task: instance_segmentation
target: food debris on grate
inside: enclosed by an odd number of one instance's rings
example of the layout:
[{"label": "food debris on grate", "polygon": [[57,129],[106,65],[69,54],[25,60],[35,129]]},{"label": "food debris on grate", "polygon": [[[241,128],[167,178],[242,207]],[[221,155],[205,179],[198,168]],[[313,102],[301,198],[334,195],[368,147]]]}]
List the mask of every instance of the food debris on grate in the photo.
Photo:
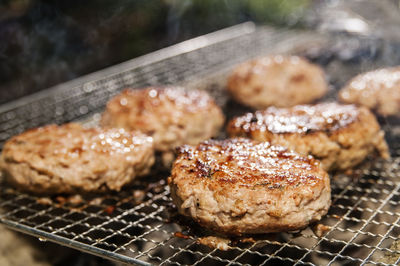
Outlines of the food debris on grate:
[{"label": "food debris on grate", "polygon": [[[399,237],[400,229],[400,124],[398,119],[378,117],[385,132],[392,156],[390,160],[371,160],[351,171],[332,176],[332,204],[328,213],[321,221],[301,231],[251,236],[240,239],[216,240],[214,235],[194,224],[178,217],[169,197],[169,189],[165,181],[169,174],[161,170],[146,179],[139,180],[119,193],[70,197],[65,196],[48,198],[21,193],[2,183],[0,189],[0,221],[10,228],[86,252],[121,262],[137,264],[182,265],[188,264],[207,265],[228,264],[232,265],[251,264],[283,265],[302,264],[310,265],[331,264],[388,264],[400,262]],[[304,55],[325,68],[333,88],[324,100],[335,99],[337,90],[350,78],[361,71],[394,64],[397,59],[386,56],[396,45],[385,45],[382,41],[366,37],[336,36],[324,36],[307,32],[276,31],[266,28],[256,28],[246,24],[204,36],[201,40],[196,39],[147,56],[143,59],[131,61],[80,79],[81,85],[67,83],[49,91],[0,107],[0,148],[6,139],[29,128],[51,123],[62,123],[72,121],[82,121],[88,125],[96,125],[107,101],[126,87],[143,87],[149,85],[178,84],[207,90],[223,108],[228,120],[249,110],[245,107],[237,104],[229,98],[224,89],[227,74],[236,64],[257,56],[275,53],[287,53]],[[351,43],[346,59],[342,56],[347,43]],[[377,51],[373,56],[368,53],[370,45]],[[215,241],[213,245],[202,245]],[[358,49],[353,48],[356,41]]]},{"label": "food debris on grate", "polygon": [[231,242],[231,240],[226,238],[224,238],[217,236],[207,236],[203,237],[199,237],[197,240],[199,244],[205,245],[213,249],[217,249],[226,251],[227,250],[230,248],[229,245]]}]

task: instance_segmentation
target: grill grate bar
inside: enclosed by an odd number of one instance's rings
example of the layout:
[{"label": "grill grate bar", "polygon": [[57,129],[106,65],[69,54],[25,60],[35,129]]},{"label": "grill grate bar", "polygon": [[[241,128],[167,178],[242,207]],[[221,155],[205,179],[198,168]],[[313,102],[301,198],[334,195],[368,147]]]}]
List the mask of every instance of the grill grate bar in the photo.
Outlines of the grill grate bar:
[{"label": "grill grate bar", "polygon": [[[190,251],[188,252],[192,253],[192,251],[188,249],[196,242],[191,242],[183,248],[178,248],[179,251],[174,254],[174,255],[169,257],[162,263],[160,265],[170,264],[174,264],[181,265],[180,263],[171,261],[171,259],[175,258],[176,257],[182,253],[185,252]],[[201,254],[200,252],[197,253]]]},{"label": "grill grate bar", "polygon": [[[370,213],[377,212],[378,214],[382,214],[395,215],[395,213],[389,211],[375,210],[372,209],[367,207],[367,208],[356,207],[354,210],[360,211],[363,212],[372,212]],[[342,209],[351,209],[351,207],[340,204],[335,204],[330,206],[335,207]],[[351,217],[347,219],[353,219],[356,221],[363,221],[363,219],[359,219],[354,217]],[[381,202],[382,203],[380,200],[375,200],[371,199],[370,202],[377,203]],[[360,199],[364,201],[367,201],[365,197],[361,197]],[[355,197],[351,197],[351,199],[355,200],[357,198]],[[397,205],[396,203],[392,201],[389,201],[389,203],[392,202],[395,204],[393,205]],[[384,223],[383,221],[382,223]]]},{"label": "grill grate bar", "polygon": [[[21,195],[16,195],[16,197],[12,199],[7,200],[1,203],[0,202],[0,206],[1,208],[8,204],[10,204],[15,201],[17,201],[23,198],[25,196],[20,194]],[[14,210],[11,212],[0,214],[0,218],[4,217],[2,216],[7,216],[9,214],[17,211],[18,210]]]},{"label": "grill grate bar", "polygon": [[[215,248],[212,251],[206,254],[199,260],[194,263],[193,266],[198,265],[204,261],[205,259],[210,258],[216,258],[211,254],[213,254],[219,249]],[[222,259],[218,257],[216,257],[217,260],[221,262],[228,263],[227,265],[230,265],[231,263],[231,261]]]},{"label": "grill grate bar", "polygon": [[264,265],[269,261],[274,258],[278,258],[277,254],[281,251],[286,247],[289,246],[291,241],[284,243],[283,245],[272,254],[270,255],[268,259],[266,259],[263,263]]},{"label": "grill grate bar", "polygon": [[[291,262],[294,263],[297,261],[289,258],[283,258],[279,256],[276,256],[277,253],[276,253],[270,256],[260,264],[262,265],[266,265],[266,263],[272,259],[277,259],[275,258],[282,259],[287,259]],[[296,246],[288,244],[287,246],[289,247],[293,247],[297,249],[301,250],[303,249]],[[312,263],[304,263],[306,264],[313,265]],[[258,251],[257,253],[260,255],[260,254]]]},{"label": "grill grate bar", "polygon": [[394,264],[395,265],[399,265],[400,263],[400,255],[399,257]]},{"label": "grill grate bar", "polygon": [[[116,217],[106,221],[98,225],[93,227],[81,234],[74,237],[72,240],[74,240],[80,237],[82,237],[90,233],[95,230],[97,230],[105,226],[114,221],[117,221],[125,215],[132,213],[142,205],[138,205],[138,206],[132,209],[121,214]],[[146,219],[144,216],[142,219],[133,222],[128,226],[135,225]],[[121,248],[117,248],[114,252],[118,251],[119,250],[124,247],[119,247]],[[151,217],[153,214],[154,213],[149,213],[151,214],[147,214]],[[144,204],[141,206],[145,206]],[[117,231],[114,232],[117,233]],[[151,229],[154,230],[156,229]],[[107,239],[102,239],[105,240]]]},{"label": "grill grate bar", "polygon": [[241,252],[241,254],[240,254],[233,259],[228,265],[233,265],[231,264],[236,263],[236,261],[240,258],[246,254],[244,253],[250,252],[250,249],[254,247],[256,244],[257,243],[253,243],[253,244],[250,248],[245,250],[245,252]]},{"label": "grill grate bar", "polygon": [[[347,259],[354,260],[362,261],[361,259],[355,258],[348,256],[338,254],[327,251],[326,250],[322,251],[315,249],[311,248],[311,249],[301,247],[294,245],[288,244],[285,246],[296,248],[300,250],[305,250],[309,252],[314,252],[323,255],[339,256],[339,257]],[[299,260],[298,261],[294,261],[298,264],[308,264],[315,265],[309,262],[306,262]],[[272,255],[271,256],[269,259],[271,259],[279,257],[280,256]],[[330,239],[324,238],[323,240],[332,240]],[[338,241],[337,239],[336,241]]]},{"label": "grill grate bar", "polygon": [[264,261],[261,265],[266,265],[267,262],[271,259],[278,259],[284,261],[288,261],[292,263],[294,263],[297,261],[288,257],[275,256],[271,256],[271,257]]},{"label": "grill grate bar", "polygon": [[[117,249],[114,251],[116,252],[122,249],[126,249],[126,246],[130,245],[132,242],[136,240],[135,238],[133,239]],[[140,222],[148,218],[146,217],[144,217],[140,219],[135,221],[130,224],[131,226],[134,225],[139,225]],[[131,213],[135,210],[140,208],[138,207],[136,207],[131,210],[127,211],[127,213]],[[163,194],[167,194],[169,194],[168,193],[167,189]],[[144,237],[142,236],[146,234],[145,233],[143,234],[138,236],[139,237]],[[147,206],[143,204],[142,204],[140,205]],[[162,195],[164,196],[166,195]]]},{"label": "grill grate bar", "polygon": [[[163,225],[159,225],[155,227],[139,236],[135,237],[134,241],[138,240],[139,239],[145,239],[144,237],[144,236],[149,234],[153,232],[155,232]],[[141,257],[144,253],[139,251],[139,254],[134,258],[138,258]],[[155,242],[157,241],[152,240],[148,240],[146,239],[148,241],[158,245],[159,243]],[[146,250],[146,252],[147,256],[149,254],[147,254],[149,250]],[[130,250],[133,252],[135,252],[135,250]]]},{"label": "grill grate bar", "polygon": [[[68,244],[70,244],[69,239],[55,235],[50,235],[44,231],[38,230],[33,230],[29,227],[23,224],[9,220],[3,220],[2,223],[9,228],[38,238],[42,241],[46,241],[48,240],[60,244],[70,247]],[[122,262],[130,264],[141,265],[152,265],[147,263],[140,261],[135,260],[129,257],[121,256],[117,254],[103,250],[99,252],[94,248],[89,245],[79,242],[75,243],[74,242],[72,247],[80,251],[84,252],[118,262]]]},{"label": "grill grate bar", "polygon": [[[54,207],[51,206],[47,209],[45,209],[39,212],[37,212],[37,210],[32,209],[29,207],[36,203],[34,202],[31,203],[25,206],[21,206],[20,208],[16,208],[9,212],[3,215],[6,216],[11,216],[11,217],[22,210],[24,210],[32,212],[34,214],[23,218],[18,218],[20,219],[19,222],[22,223],[30,223],[26,220],[28,220],[46,212],[46,210],[54,210]],[[22,199],[27,198],[23,195],[19,195],[21,196],[17,198],[17,201]]]},{"label": "grill grate bar", "polygon": [[[171,262],[170,258],[171,259],[172,259],[178,255],[182,254],[184,252],[190,253],[194,255],[200,255],[202,257],[208,254],[203,254],[202,252],[198,251],[193,251],[189,249],[192,246],[196,244],[196,241],[195,241],[186,246],[185,247],[184,249],[180,248],[178,248],[179,250],[179,252],[175,254],[168,259],[169,262],[179,264],[177,265],[182,265],[182,264],[175,262]],[[217,259],[220,260],[220,258]]]},{"label": "grill grate bar", "polygon": [[[373,255],[380,247],[384,241],[385,240],[389,238],[389,234],[391,233],[395,226],[400,220],[400,217],[398,217],[394,223],[393,223],[385,234],[381,239],[377,245],[376,244],[376,249],[374,249],[370,252],[361,265],[365,265]],[[396,252],[394,252],[400,254],[400,251]],[[391,250],[387,249],[385,250],[389,251]]]},{"label": "grill grate bar", "polygon": [[[306,258],[306,256],[316,249],[323,240],[325,240],[325,237],[321,237],[319,241],[312,247],[310,251],[309,251],[301,257],[295,265],[297,265],[301,262],[302,263],[304,262],[302,260]],[[350,213],[363,201],[360,199],[341,217],[346,217],[350,215]],[[351,185],[348,185],[339,195],[339,196],[334,198],[332,201],[332,205],[343,195],[350,190]],[[329,235],[332,231],[336,229],[341,222],[341,219],[339,219],[330,229],[326,234],[327,235]]]},{"label": "grill grate bar", "polygon": [[[385,204],[391,199],[399,189],[400,188],[400,184],[398,184],[394,190],[393,191],[393,192],[388,195],[378,208],[378,210],[382,209]],[[339,255],[343,252],[348,245],[353,242],[355,238],[359,235],[359,232],[357,232],[346,244],[341,250],[339,253]],[[376,215],[378,213],[373,213],[368,220],[364,223],[362,227],[359,231],[363,230],[368,224]],[[337,256],[332,260],[330,261],[328,265],[330,265],[336,260]]]},{"label": "grill grate bar", "polygon": [[[400,254],[400,251],[393,251],[387,248],[382,248],[377,246],[373,246],[365,244],[352,243],[352,245],[353,245],[360,248],[362,247],[366,247],[370,249],[375,249],[381,251],[387,251],[393,253]],[[318,240],[322,239],[323,240],[331,242],[339,243],[344,245],[348,243],[349,242],[337,239],[327,238],[323,236],[324,237],[319,237],[311,235],[307,236],[305,236],[303,237],[312,238]],[[319,253],[324,254],[324,252],[328,252],[326,251],[319,251],[317,250],[304,248],[305,250]],[[342,232],[346,232],[346,230],[345,229],[337,228],[335,229]],[[288,246],[299,248],[298,246],[291,246],[289,243]],[[358,231],[351,231],[352,233],[356,233]],[[398,240],[398,238],[393,238],[393,240]],[[334,253],[329,253],[330,255],[334,255]]]},{"label": "grill grate bar", "polygon": [[[170,234],[170,237],[165,239],[164,240],[160,242],[152,241],[152,243],[156,244],[155,246],[147,250],[146,249],[147,257],[148,255],[151,259],[155,259],[156,258],[151,255],[150,256],[150,252],[165,245],[169,241],[174,238],[173,234]],[[136,256],[136,258],[140,258],[142,256],[146,256],[146,254],[141,252],[140,251],[140,255]],[[163,259],[159,257],[157,257],[157,260],[162,261]],[[178,250],[174,248],[174,247],[170,245],[170,248],[176,250]],[[138,239],[140,239],[139,236]],[[146,239],[141,239],[144,240]]]}]

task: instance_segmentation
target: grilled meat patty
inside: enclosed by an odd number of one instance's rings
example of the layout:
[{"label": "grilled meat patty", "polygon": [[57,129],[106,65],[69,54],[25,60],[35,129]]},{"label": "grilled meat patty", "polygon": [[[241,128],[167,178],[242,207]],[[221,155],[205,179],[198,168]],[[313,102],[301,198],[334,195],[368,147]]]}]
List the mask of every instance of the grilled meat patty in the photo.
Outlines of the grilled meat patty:
[{"label": "grilled meat patty", "polygon": [[203,140],[210,138],[217,135],[223,125],[225,119],[221,110],[212,99],[205,91],[195,90],[186,90],[180,87],[175,87],[157,88],[152,87],[148,88],[135,90],[126,90],[109,101],[102,117],[101,124],[107,127],[121,127],[130,130],[139,130],[153,137],[156,151],[163,153],[165,162],[168,165],[173,158],[170,154],[174,152],[175,147],[185,144],[196,144]]},{"label": "grilled meat patty", "polygon": [[390,115],[400,115],[400,67],[393,67],[391,68],[385,68],[360,74],[349,81],[345,87],[339,92],[339,96],[340,100],[346,103],[352,103],[363,106],[376,111],[378,113],[385,116]]},{"label": "grilled meat patty", "polygon": [[287,107],[299,104],[309,103],[323,96],[328,90],[323,70],[318,66],[308,62],[307,60],[296,56],[288,56],[276,55],[274,56],[269,56],[249,61],[241,64],[234,69],[228,80],[227,88],[236,100],[241,103],[256,109],[263,109],[270,106]]},{"label": "grilled meat patty", "polygon": [[152,138],[138,132],[128,132],[122,129],[112,129],[106,130],[95,128],[87,129],[78,124],[71,123],[60,126],[52,125],[30,130],[12,138],[5,143],[0,159],[0,166],[9,182],[23,190],[39,193],[53,194],[58,193],[68,193],[84,191],[97,191],[114,190],[119,191],[123,185],[130,183],[134,178],[148,173],[151,166],[154,162],[154,152]]},{"label": "grilled meat patty", "polygon": [[184,145],[179,150],[179,155],[174,163],[171,175],[168,179],[172,198],[180,213],[191,217],[200,224],[213,230],[227,234],[234,235],[288,231],[302,228],[326,214],[330,204],[330,183],[328,174],[321,168],[319,162],[310,156],[303,157],[280,146],[273,146],[266,142],[261,143],[250,139],[239,138],[235,139],[205,141],[195,146]]},{"label": "grilled meat patty", "polygon": [[360,163],[370,154],[375,152],[384,158],[389,158],[388,148],[384,138],[384,134],[374,116],[367,108],[350,105],[343,105],[335,103],[322,103],[314,105],[301,105],[290,108],[280,108],[270,107],[263,111],[258,111],[254,113],[249,113],[231,120],[228,125],[227,130],[230,136],[238,136],[247,137],[261,141],[266,141],[292,149],[302,155],[311,155],[321,161],[324,170],[344,170],[352,167]]}]

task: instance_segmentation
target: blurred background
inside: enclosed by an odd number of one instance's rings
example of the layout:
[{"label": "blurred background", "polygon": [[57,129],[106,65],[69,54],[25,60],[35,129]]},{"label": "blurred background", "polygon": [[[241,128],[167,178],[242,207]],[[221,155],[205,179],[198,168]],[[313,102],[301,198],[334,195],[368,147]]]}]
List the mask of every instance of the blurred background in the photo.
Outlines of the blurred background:
[{"label": "blurred background", "polygon": [[113,65],[190,38],[250,20],[261,23],[283,26],[293,26],[299,23],[299,17],[310,4],[310,0],[236,1],[190,0],[186,1],[176,0],[138,0],[134,1],[124,0],[115,1],[101,0],[74,1],[64,0],[53,1],[27,0],[2,0],[0,6],[0,103],[31,93],[100,69]]},{"label": "blurred background", "polygon": [[385,34],[391,38],[399,35],[400,16],[398,0],[317,0],[249,0],[245,1],[233,0],[119,0],[115,1],[99,0],[76,1],[62,0],[0,0],[0,104],[77,77],[136,57],[167,46],[207,33],[246,21],[253,21],[258,24],[290,28],[308,28],[325,31],[344,31],[362,34]]}]

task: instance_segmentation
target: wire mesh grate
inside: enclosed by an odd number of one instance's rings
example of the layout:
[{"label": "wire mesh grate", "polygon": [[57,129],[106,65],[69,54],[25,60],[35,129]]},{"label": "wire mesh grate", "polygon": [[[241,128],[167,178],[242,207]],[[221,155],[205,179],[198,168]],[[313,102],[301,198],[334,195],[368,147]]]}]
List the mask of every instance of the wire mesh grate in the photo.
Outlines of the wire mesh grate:
[{"label": "wire mesh grate", "polygon": [[[145,181],[139,180],[131,187],[120,192],[107,195],[93,195],[45,198],[21,193],[2,183],[0,189],[0,222],[13,229],[90,253],[125,263],[171,265],[251,265],[255,264],[268,265],[317,265],[370,264],[389,265],[400,261],[400,184],[399,153],[400,128],[398,121],[380,118],[391,148],[392,159],[369,161],[349,174],[338,174],[332,177],[332,205],[327,215],[318,223],[298,232],[283,233],[254,236],[250,239],[234,239],[227,251],[221,250],[200,244],[198,238],[209,234],[196,225],[178,216],[171,202],[165,180],[169,173],[159,171]],[[337,42],[333,37],[303,32],[277,32],[267,28],[255,28],[250,24],[245,24],[196,39],[88,76],[16,102],[0,106],[0,146],[8,138],[29,128],[54,122],[83,121],[89,125],[95,124],[107,101],[126,87],[138,87],[161,84],[179,84],[206,89],[215,97],[229,118],[247,110],[231,101],[223,89],[226,76],[232,66],[244,60],[267,53],[301,53],[320,63],[324,49]],[[377,65],[384,64],[381,58],[375,56],[373,62],[369,56],[358,60],[356,65],[353,61],[337,60],[347,73],[356,73],[365,68],[365,64]],[[338,87],[346,80],[324,60],[324,65],[333,84]],[[360,40],[360,42],[385,47],[379,40]],[[334,98],[334,89],[326,99]],[[314,55],[319,48],[319,56]]]}]

